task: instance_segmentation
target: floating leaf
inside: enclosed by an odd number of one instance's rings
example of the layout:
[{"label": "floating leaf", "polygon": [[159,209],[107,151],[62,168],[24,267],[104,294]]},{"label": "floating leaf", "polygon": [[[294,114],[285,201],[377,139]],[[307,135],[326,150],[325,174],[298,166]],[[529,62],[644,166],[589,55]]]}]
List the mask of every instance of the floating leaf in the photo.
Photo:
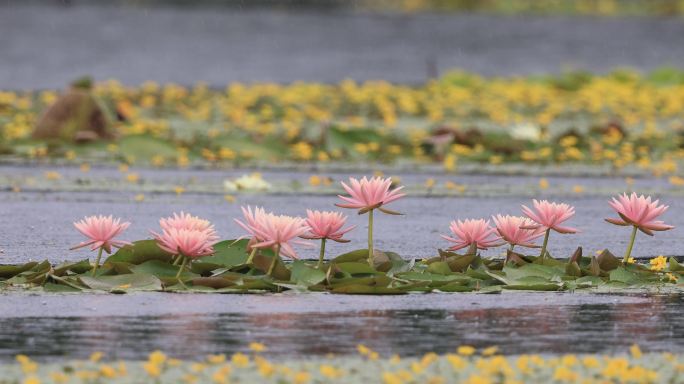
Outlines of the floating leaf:
[{"label": "floating leaf", "polygon": [[0,265],[0,278],[10,278],[21,273],[25,271],[31,270],[33,268],[38,265],[38,262],[33,261],[25,264],[17,265]]},{"label": "floating leaf", "polygon": [[115,253],[105,260],[105,264],[109,262],[124,262],[132,264],[141,264],[150,260],[158,260],[169,263],[172,263],[172,255],[162,250],[157,244],[156,240],[140,240],[132,243],[132,245],[128,245],[121,248]]},{"label": "floating leaf", "polygon": [[291,280],[295,282],[299,285],[307,287],[313,285],[319,284],[326,278],[326,274],[321,270],[314,268],[307,265],[302,261],[296,261],[292,263],[291,270]]},{"label": "floating leaf", "polygon": [[[162,281],[166,284],[175,284],[178,280],[176,277],[180,266],[175,266],[171,264],[163,262],[159,260],[150,260],[138,265],[132,266],[131,269],[135,274],[145,274],[154,276]],[[189,281],[200,276],[185,269],[180,276],[181,281]]]},{"label": "floating leaf", "polygon": [[154,291],[162,290],[162,284],[161,280],[154,276],[147,274],[143,274],[133,273],[135,274],[130,274],[110,276],[97,276],[99,277],[83,276],[79,277],[80,282],[89,288],[97,290],[114,291],[143,290]]}]

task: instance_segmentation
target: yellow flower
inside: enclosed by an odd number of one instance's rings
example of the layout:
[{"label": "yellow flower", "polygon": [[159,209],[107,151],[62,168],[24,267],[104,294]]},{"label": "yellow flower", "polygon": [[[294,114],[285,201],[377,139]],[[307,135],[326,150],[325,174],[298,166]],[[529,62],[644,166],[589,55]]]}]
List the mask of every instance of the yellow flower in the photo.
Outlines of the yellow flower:
[{"label": "yellow flower", "polygon": [[667,258],[661,255],[657,257],[650,260],[650,269],[656,271],[660,271],[664,269],[667,265]]},{"label": "yellow flower", "polygon": [[158,350],[154,351],[148,355],[148,361],[153,364],[156,364],[160,365],[165,363],[167,359],[167,356],[162,352]]},{"label": "yellow flower", "polygon": [[309,178],[309,184],[312,186],[319,186],[322,182],[320,176],[316,175],[311,175]]},{"label": "yellow flower", "polygon": [[112,366],[108,365],[104,365],[100,366],[100,373],[103,377],[110,378],[114,378],[117,376],[117,372]]},{"label": "yellow flower", "polygon": [[236,201],[236,197],[233,195],[228,194],[224,195],[224,200],[230,203],[234,203]]},{"label": "yellow flower", "polygon": [[364,355],[364,356],[369,354],[371,351],[371,349],[362,344],[358,344],[357,346],[357,350],[359,354]]},{"label": "yellow flower", "polygon": [[95,363],[100,361],[102,359],[103,355],[103,353],[101,352],[95,352],[91,354],[89,358],[90,361]]},{"label": "yellow flower", "polygon": [[499,352],[499,348],[496,346],[491,346],[482,350],[481,354],[484,356],[491,356],[496,354]]},{"label": "yellow flower", "polygon": [[249,345],[249,349],[253,351],[258,353],[266,351],[267,348],[266,347],[264,344],[256,342],[251,342]]},{"label": "yellow flower", "polygon": [[44,173],[44,177],[49,180],[58,180],[62,178],[61,174],[59,172],[53,171],[48,171]]},{"label": "yellow flower", "polygon": [[22,383],[25,384],[41,384],[41,380],[34,376],[30,376],[26,378],[25,378]]},{"label": "yellow flower", "polygon": [[128,173],[126,176],[126,180],[129,182],[133,183],[137,183],[140,179],[139,175],[136,173]]},{"label": "yellow flower", "polygon": [[459,355],[468,356],[473,355],[476,351],[476,349],[474,347],[466,345],[464,345],[458,347],[457,352]]},{"label": "yellow flower", "polygon": [[568,382],[576,382],[579,376],[578,374],[565,366],[560,366],[555,369],[553,380]]},{"label": "yellow flower", "polygon": [[632,357],[636,359],[640,359],[642,356],[642,352],[640,348],[637,344],[633,344],[630,348],[630,353]]},{"label": "yellow flower", "polygon": [[547,179],[545,178],[540,178],[539,181],[539,188],[543,190],[545,190],[549,188],[549,183]]},{"label": "yellow flower", "polygon": [[319,368],[320,374],[329,379],[334,379],[342,377],[343,372],[341,370],[334,367],[330,365],[321,365]]},{"label": "yellow flower", "polygon": [[293,378],[293,383],[296,384],[304,384],[308,383],[311,379],[311,374],[307,372],[303,371],[300,371],[295,374]]},{"label": "yellow flower", "polygon": [[207,356],[207,361],[212,364],[220,364],[225,362],[226,360],[226,355],[224,354],[214,354],[216,355],[211,354]]},{"label": "yellow flower", "polygon": [[231,362],[237,367],[243,368],[249,365],[250,360],[248,356],[242,353],[234,353],[231,358]]},{"label": "yellow flower", "polygon": [[666,272],[666,277],[667,277],[669,281],[676,282],[678,281],[678,277],[676,276],[672,273],[668,272],[667,274]]},{"label": "yellow flower", "polygon": [[160,366],[152,362],[147,362],[143,364],[143,368],[150,377],[159,377],[161,374],[161,370]]},{"label": "yellow flower", "polygon": [[583,186],[579,185],[575,185],[574,187],[573,185],[573,192],[579,194],[583,193],[585,190]]},{"label": "yellow flower", "polygon": [[178,186],[174,187],[174,192],[179,196],[183,193],[185,192],[185,188],[181,186]]}]

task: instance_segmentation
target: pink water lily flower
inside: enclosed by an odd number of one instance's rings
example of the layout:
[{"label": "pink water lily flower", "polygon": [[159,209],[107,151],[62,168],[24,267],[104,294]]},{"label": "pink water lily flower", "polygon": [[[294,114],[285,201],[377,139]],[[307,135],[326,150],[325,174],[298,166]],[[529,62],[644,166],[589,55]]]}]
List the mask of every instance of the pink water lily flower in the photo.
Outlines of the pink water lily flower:
[{"label": "pink water lily flower", "polygon": [[276,215],[269,213],[259,217],[258,220],[252,228],[255,233],[256,243],[251,245],[255,248],[274,248],[278,253],[294,259],[298,258],[297,254],[292,245],[294,244],[307,245],[311,244],[297,239],[308,232],[309,228],[303,218],[283,215]]},{"label": "pink water lily flower", "polygon": [[650,236],[654,235],[653,231],[666,231],[674,228],[674,227],[656,219],[666,211],[669,207],[665,205],[659,205],[659,200],[652,201],[650,196],[646,197],[633,192],[629,197],[624,193],[616,199],[614,198],[609,203],[612,208],[617,212],[621,219],[607,218],[605,220],[613,224],[624,226],[632,226],[633,228],[629,244],[623,260],[626,265],[629,261],[637,233],[637,229]]},{"label": "pink water lily flower", "polygon": [[534,224],[532,220],[525,217],[506,215],[497,215],[492,217],[498,233],[502,239],[509,243],[512,247],[517,245],[529,248],[537,248],[540,247],[532,242],[543,235],[545,231],[541,228],[533,229],[524,229],[523,227],[533,226]]},{"label": "pink water lily flower", "polygon": [[160,219],[160,225],[163,230],[168,230],[172,228],[203,231],[207,232],[212,240],[218,240],[218,236],[213,225],[208,220],[202,219],[196,216],[192,216],[191,214],[181,211],[180,214],[175,213],[170,217]]},{"label": "pink water lily flower", "polygon": [[374,267],[373,224],[373,213],[376,208],[385,214],[399,215],[400,213],[385,208],[386,205],[406,195],[399,192],[403,189],[403,185],[391,190],[392,182],[392,178],[386,178],[374,177],[370,179],[364,177],[360,180],[353,178],[349,178],[349,185],[341,182],[343,187],[350,197],[339,195],[337,196],[346,202],[336,204],[336,206],[344,208],[358,209],[358,214],[368,213],[368,262],[371,267]]},{"label": "pink water lily flower", "polygon": [[[263,239],[259,239],[258,234],[258,228],[260,227],[264,217],[268,215],[263,208],[259,207],[255,207],[254,210],[249,206],[245,207],[241,207],[245,221],[244,223],[238,219],[234,219],[235,222],[246,231],[251,238],[253,244],[254,243],[263,241]],[[243,236],[238,239],[241,239],[248,236]]]},{"label": "pink water lily flower", "polygon": [[114,238],[119,235],[130,226],[130,222],[123,222],[118,218],[114,219],[112,215],[108,216],[97,215],[99,216],[90,216],[74,223],[75,228],[90,240],[81,243],[70,249],[76,249],[88,246],[93,250],[100,248],[110,254],[113,247],[119,248],[132,243],[126,241],[116,240]]},{"label": "pink water lily flower", "polygon": [[647,235],[653,236],[653,231],[666,231],[674,228],[673,226],[665,224],[664,222],[656,219],[666,211],[669,207],[665,205],[659,205],[659,200],[652,201],[651,196],[638,195],[634,192],[628,196],[624,193],[609,201],[609,205],[617,212],[621,219],[607,218],[605,220],[613,224],[624,226],[634,226]]},{"label": "pink water lily flower", "polygon": [[441,235],[441,237],[450,242],[455,244],[447,249],[454,251],[468,247],[475,244],[478,249],[485,249],[502,245],[501,239],[496,234],[496,228],[491,227],[490,221],[482,219],[467,219],[463,221],[459,220],[450,222],[450,229],[454,236]]},{"label": "pink water lily flower", "polygon": [[174,255],[181,255],[191,259],[195,259],[200,257],[212,255],[214,252],[213,246],[216,240],[213,234],[205,230],[174,228],[174,227],[163,230],[161,235],[155,233],[155,238],[160,248]]},{"label": "pink water lily flower", "polygon": [[523,204],[522,211],[526,216],[535,222],[531,225],[526,225],[522,227],[525,229],[533,229],[553,230],[560,233],[569,234],[579,232],[576,228],[561,226],[561,224],[571,218],[575,213],[574,207],[564,203],[560,203],[550,202],[546,200],[539,201],[535,199],[533,201],[534,211]]},{"label": "pink water lily flower", "polygon": [[311,210],[307,210],[307,214],[306,223],[309,228],[308,232],[301,237],[308,239],[329,239],[338,242],[345,243],[350,241],[342,238],[342,236],[356,227],[352,226],[342,229],[348,217],[339,212]]},{"label": "pink water lily flower", "polygon": [[341,182],[342,186],[351,197],[339,195],[337,196],[346,202],[335,204],[339,207],[346,208],[359,209],[359,214],[365,213],[374,209],[378,209],[384,213],[395,214],[399,214],[382,207],[406,195],[399,192],[403,189],[403,185],[390,190],[392,183],[392,178],[386,178],[374,177],[370,179],[364,177],[360,180],[353,178],[349,178],[349,185]]}]

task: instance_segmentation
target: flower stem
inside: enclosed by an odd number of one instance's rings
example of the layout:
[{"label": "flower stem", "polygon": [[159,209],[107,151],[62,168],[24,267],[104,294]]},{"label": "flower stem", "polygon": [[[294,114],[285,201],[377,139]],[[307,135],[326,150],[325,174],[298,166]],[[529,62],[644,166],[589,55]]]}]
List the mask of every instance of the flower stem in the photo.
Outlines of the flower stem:
[{"label": "flower stem", "polygon": [[374,210],[372,209],[367,213],[369,213],[368,226],[368,261],[370,266],[374,268],[373,257],[373,214]]},{"label": "flower stem", "polygon": [[173,265],[179,265],[177,264],[181,261],[182,257],[180,254],[179,255],[173,256]]},{"label": "flower stem", "polygon": [[632,231],[629,245],[626,252],[624,256],[623,263],[627,265],[629,258],[630,258],[638,228],[637,226],[633,226],[633,230]]},{"label": "flower stem", "polygon": [[179,257],[182,258],[182,262],[176,276],[176,278],[179,282],[179,283],[183,284],[180,278],[182,272],[186,265],[187,259],[184,255],[180,254],[179,253]]},{"label": "flower stem", "polygon": [[280,249],[279,245],[275,245],[275,254],[268,270],[267,275],[270,276],[271,276],[275,268],[277,261],[279,258]]},{"label": "flower stem", "polygon": [[245,263],[246,264],[248,265],[252,263],[254,258],[257,251],[257,248],[253,247],[250,253],[248,258]]},{"label": "flower stem", "polygon": [[540,256],[541,260],[543,261],[545,257],[548,241],[550,234],[550,228],[546,230]]},{"label": "flower stem", "polygon": [[103,247],[100,247],[99,250],[95,265],[92,271],[92,276],[95,276],[97,270],[99,266],[101,258],[103,251]]},{"label": "flower stem", "polygon": [[321,246],[318,264],[316,268],[321,269],[323,264],[325,251],[326,242],[326,238],[322,238],[321,241]]}]

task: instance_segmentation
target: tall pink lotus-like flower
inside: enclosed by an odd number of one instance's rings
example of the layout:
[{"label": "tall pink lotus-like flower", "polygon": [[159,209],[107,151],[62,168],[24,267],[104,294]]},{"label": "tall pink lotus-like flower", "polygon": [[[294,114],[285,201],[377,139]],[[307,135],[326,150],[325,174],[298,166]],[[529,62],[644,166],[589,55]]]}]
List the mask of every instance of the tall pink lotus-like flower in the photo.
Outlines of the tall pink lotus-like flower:
[{"label": "tall pink lotus-like flower", "polygon": [[307,210],[307,216],[306,223],[309,228],[308,232],[301,237],[309,239],[321,239],[321,245],[318,264],[318,269],[322,268],[325,254],[325,247],[327,239],[342,243],[350,242],[342,237],[343,235],[355,228],[353,226],[342,229],[348,217],[338,212],[326,211],[317,211]]},{"label": "tall pink lotus-like flower", "polygon": [[450,222],[450,229],[454,236],[441,235],[441,237],[450,242],[455,244],[447,249],[452,250],[457,250],[468,247],[475,244],[478,249],[486,249],[493,247],[500,246],[502,243],[496,233],[496,229],[491,226],[489,220],[479,219],[467,219],[463,221],[459,220]]},{"label": "tall pink lotus-like flower", "polygon": [[550,229],[560,233],[569,234],[579,232],[574,228],[561,226],[561,224],[576,214],[574,207],[564,203],[560,203],[550,202],[546,200],[539,201],[535,199],[533,201],[534,211],[523,204],[522,209],[524,214],[536,223],[525,227],[527,229],[537,229],[541,228],[545,231]]},{"label": "tall pink lotus-like flower", "polygon": [[385,213],[398,214],[393,211],[387,210],[384,206],[406,195],[398,192],[404,187],[402,185],[390,191],[392,182],[391,178],[386,178],[374,177],[370,179],[364,177],[360,180],[353,178],[349,178],[349,185],[341,182],[344,189],[349,193],[350,197],[339,195],[338,196],[347,203],[335,204],[339,207],[346,208],[359,209],[359,214],[365,213],[377,208]]},{"label": "tall pink lotus-like flower", "polygon": [[126,241],[116,240],[114,238],[119,235],[130,226],[130,222],[121,222],[119,218],[114,219],[112,215],[108,216],[90,216],[74,223],[75,228],[90,240],[83,242],[70,249],[77,249],[82,247],[91,246],[91,250],[95,250],[99,248],[104,249],[107,253],[111,253],[111,247],[119,248],[130,243]]},{"label": "tall pink lotus-like flower", "polygon": [[296,240],[301,236],[305,234],[309,229],[303,218],[283,215],[276,215],[269,213],[260,217],[257,223],[253,228],[258,242],[251,245],[255,248],[274,248],[279,253],[294,259],[298,258],[296,252],[292,246],[294,244],[308,245],[308,242]]},{"label": "tall pink lotus-like flower", "polygon": [[162,230],[168,230],[172,228],[179,229],[194,230],[207,232],[212,240],[218,240],[218,236],[213,225],[208,220],[202,219],[196,216],[192,216],[191,214],[182,212],[180,214],[174,213],[171,217],[159,219]]},{"label": "tall pink lotus-like flower", "polygon": [[[245,221],[244,223],[238,219],[234,219],[235,222],[246,231],[251,238],[253,244],[254,243],[264,241],[258,238],[259,227],[260,227],[264,217],[268,215],[263,208],[259,207],[255,207],[254,210],[249,206],[245,207],[241,207]],[[239,239],[246,237],[245,235]]]},{"label": "tall pink lotus-like flower", "polygon": [[338,242],[345,243],[350,241],[342,238],[342,236],[356,227],[352,226],[342,229],[347,219],[348,218],[340,212],[324,211],[317,211],[307,210],[307,215],[306,222],[310,231],[301,237],[308,239],[329,239]]},{"label": "tall pink lotus-like flower", "polygon": [[214,250],[213,246],[218,240],[218,236],[212,224],[208,221],[192,215],[181,212],[180,215],[174,213],[174,216],[160,219],[160,225],[162,228],[162,234],[151,232],[154,238],[161,249],[176,256],[174,265],[182,261],[176,276],[180,284],[183,284],[180,277],[188,261],[213,254]]},{"label": "tall pink lotus-like flower", "polygon": [[543,243],[541,249],[540,259],[544,260],[546,254],[548,241],[551,230],[564,234],[569,234],[579,232],[574,228],[560,225],[576,214],[574,207],[564,203],[560,203],[550,202],[546,200],[539,201],[535,199],[533,203],[535,211],[523,205],[522,210],[526,216],[535,222],[534,224],[521,226],[522,229],[541,230],[545,232]]},{"label": "tall pink lotus-like flower", "polygon": [[373,242],[373,211],[377,209],[384,213],[389,214],[398,215],[399,213],[385,208],[386,205],[406,195],[399,192],[403,189],[403,185],[391,190],[392,181],[391,178],[386,178],[374,177],[370,179],[364,177],[360,180],[351,177],[348,185],[343,182],[341,184],[350,197],[338,195],[346,203],[339,203],[335,206],[346,208],[358,209],[359,214],[369,213],[368,220],[368,261],[370,266],[374,267],[373,257],[374,253]]},{"label": "tall pink lotus-like flower", "polygon": [[669,207],[665,205],[659,205],[659,200],[652,201],[651,196],[638,195],[634,192],[629,196],[623,194],[609,201],[609,205],[617,212],[621,219],[607,218],[605,220],[613,224],[624,226],[634,226],[643,232],[648,235],[653,236],[653,231],[666,231],[674,228],[673,226],[665,224],[664,222],[656,219],[666,211]]},{"label": "tall pink lotus-like flower", "polygon": [[505,215],[497,215],[492,217],[498,233],[502,239],[509,243],[512,247],[517,245],[530,248],[537,248],[540,247],[532,242],[543,235],[545,231],[541,228],[535,229],[524,229],[523,227],[533,226],[534,224],[531,219],[524,217]]},{"label": "tall pink lotus-like flower", "polygon": [[659,205],[659,200],[652,201],[650,196],[646,197],[633,192],[629,197],[624,193],[616,199],[614,198],[609,203],[612,208],[617,212],[621,219],[607,218],[605,220],[613,224],[624,226],[632,226],[633,228],[629,244],[623,260],[626,265],[631,255],[636,236],[637,229],[650,236],[654,235],[653,231],[666,231],[674,228],[674,227],[656,219],[666,211],[669,207],[665,205]]},{"label": "tall pink lotus-like flower", "polygon": [[77,230],[90,239],[90,240],[79,244],[71,249],[77,249],[83,247],[90,246],[92,251],[99,248],[99,250],[95,265],[92,271],[92,275],[94,276],[99,266],[103,250],[110,254],[113,246],[119,248],[130,243],[126,241],[117,240],[113,239],[130,226],[129,222],[121,222],[119,218],[113,218],[113,216],[100,216],[90,216],[73,223]]},{"label": "tall pink lotus-like flower", "polygon": [[181,255],[193,259],[214,254],[213,246],[216,241],[215,236],[210,232],[205,230],[174,228],[164,229],[161,235],[155,233],[155,238],[160,248],[174,255]]}]

